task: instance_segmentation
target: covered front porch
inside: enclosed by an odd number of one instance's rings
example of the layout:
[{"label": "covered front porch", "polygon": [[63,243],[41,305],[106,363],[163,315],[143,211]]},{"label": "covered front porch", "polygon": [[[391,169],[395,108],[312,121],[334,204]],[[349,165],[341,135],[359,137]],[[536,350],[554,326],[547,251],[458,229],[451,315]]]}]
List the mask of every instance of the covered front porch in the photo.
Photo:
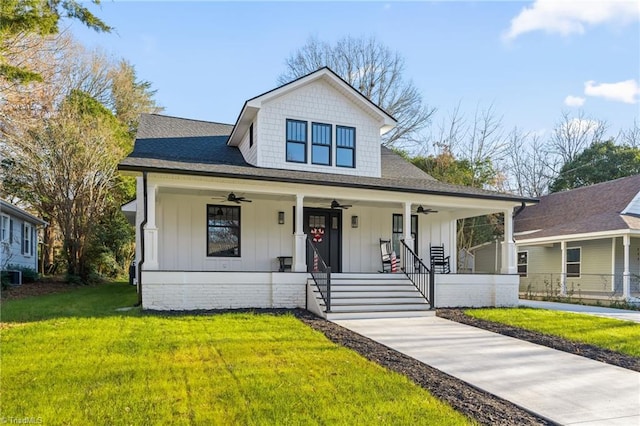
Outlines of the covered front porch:
[{"label": "covered front porch", "polygon": [[[309,273],[314,267],[309,245],[313,244],[333,274],[379,274],[383,269],[380,240],[391,240],[400,272],[405,269],[401,240],[428,266],[430,246],[443,246],[449,260],[451,274],[436,276],[435,306],[503,305],[517,302],[516,256],[512,235],[512,214],[518,203],[486,198],[403,192],[366,188],[341,188],[286,182],[267,182],[255,180],[152,174],[138,178],[138,198],[141,202],[136,215],[136,223],[144,237],[138,243],[137,257],[143,306],[155,309],[200,309],[258,307],[307,307]],[[457,275],[456,223],[458,219],[500,212],[505,215],[505,242],[502,254],[502,277]],[[500,297],[496,285],[507,285],[514,280],[515,302]],[[483,295],[481,305],[468,299],[470,294]]]}]

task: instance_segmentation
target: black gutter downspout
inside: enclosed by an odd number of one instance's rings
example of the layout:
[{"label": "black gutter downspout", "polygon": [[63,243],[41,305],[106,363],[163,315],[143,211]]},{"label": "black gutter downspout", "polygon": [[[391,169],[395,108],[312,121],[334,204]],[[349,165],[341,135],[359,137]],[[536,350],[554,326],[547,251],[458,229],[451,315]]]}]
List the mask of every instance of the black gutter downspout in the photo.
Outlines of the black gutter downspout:
[{"label": "black gutter downspout", "polygon": [[140,225],[139,229],[140,235],[141,258],[137,266],[137,280],[138,300],[135,306],[142,306],[142,267],[145,261],[145,243],[144,229],[147,223],[148,217],[147,192],[147,172],[143,170],[143,220]]}]

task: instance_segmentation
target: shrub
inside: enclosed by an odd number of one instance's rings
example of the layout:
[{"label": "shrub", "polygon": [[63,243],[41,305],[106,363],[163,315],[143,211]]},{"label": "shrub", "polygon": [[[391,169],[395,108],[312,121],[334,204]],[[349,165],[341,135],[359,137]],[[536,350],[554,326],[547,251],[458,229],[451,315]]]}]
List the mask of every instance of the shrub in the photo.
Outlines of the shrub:
[{"label": "shrub", "polygon": [[10,264],[5,268],[8,270],[22,271],[22,283],[30,283],[35,282],[39,280],[39,274],[35,269],[28,267],[18,265]]}]

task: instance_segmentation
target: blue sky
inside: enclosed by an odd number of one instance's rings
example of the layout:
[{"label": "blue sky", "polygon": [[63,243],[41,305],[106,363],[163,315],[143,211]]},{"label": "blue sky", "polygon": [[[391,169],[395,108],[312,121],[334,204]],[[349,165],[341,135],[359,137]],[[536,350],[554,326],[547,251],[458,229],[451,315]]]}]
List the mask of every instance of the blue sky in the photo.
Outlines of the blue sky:
[{"label": "blue sky", "polygon": [[157,92],[157,99],[168,115],[229,123],[234,122],[245,100],[275,87],[286,58],[313,36],[330,43],[346,35],[374,37],[402,55],[406,61],[405,78],[411,79],[420,91],[426,103],[437,108],[436,122],[446,116],[460,103],[462,112],[472,115],[477,107],[485,108],[492,104],[507,129],[517,126],[525,130],[547,134],[560,119],[564,110],[576,115],[581,109],[584,114],[610,123],[609,136],[632,126],[634,118],[640,119],[640,4],[636,1],[571,2],[552,0],[521,2],[211,2],[104,1],[94,12],[115,29],[113,34],[95,33],[74,22],[70,29],[80,42],[90,47],[99,47],[116,57],[123,57],[135,66],[139,78],[150,81]]}]

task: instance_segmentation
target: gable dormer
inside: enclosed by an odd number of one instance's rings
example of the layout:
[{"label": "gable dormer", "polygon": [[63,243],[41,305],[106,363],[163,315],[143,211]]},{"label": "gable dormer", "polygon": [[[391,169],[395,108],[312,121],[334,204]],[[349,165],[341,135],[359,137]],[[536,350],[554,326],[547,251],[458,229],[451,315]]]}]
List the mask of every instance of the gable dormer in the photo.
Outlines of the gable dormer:
[{"label": "gable dormer", "polygon": [[246,102],[229,138],[228,145],[238,147],[247,162],[258,167],[308,171],[376,177],[381,177],[381,135],[392,129],[396,123],[395,119],[378,107],[329,69],[323,68],[317,71],[251,99]]}]

